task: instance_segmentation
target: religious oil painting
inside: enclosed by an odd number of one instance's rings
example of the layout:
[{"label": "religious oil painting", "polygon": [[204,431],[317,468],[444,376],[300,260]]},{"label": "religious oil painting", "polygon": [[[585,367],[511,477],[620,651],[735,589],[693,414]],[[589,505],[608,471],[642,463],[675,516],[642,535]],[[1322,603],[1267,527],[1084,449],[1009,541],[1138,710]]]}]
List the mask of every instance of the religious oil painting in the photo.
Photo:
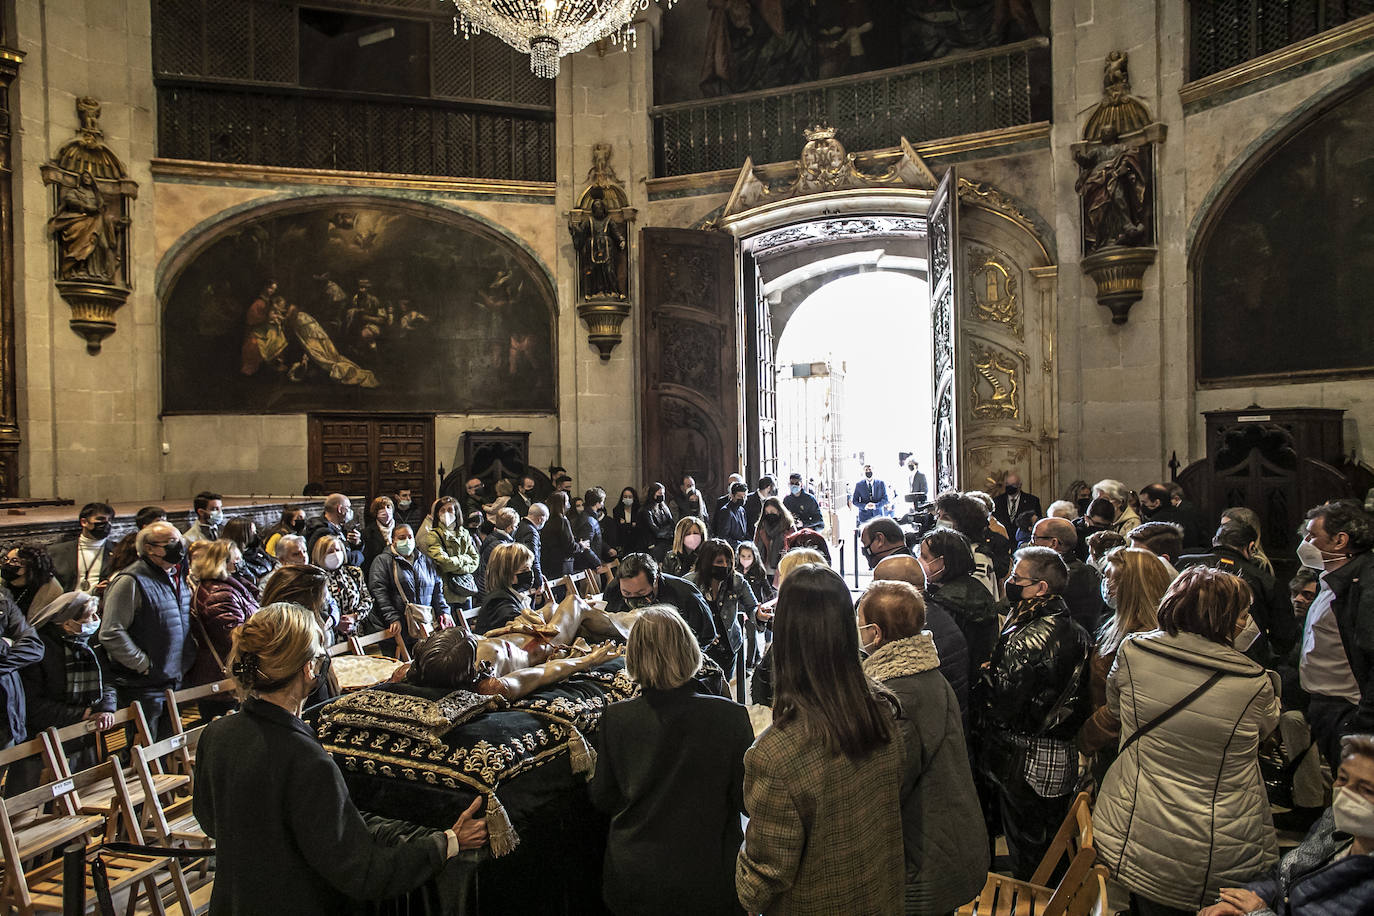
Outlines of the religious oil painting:
[{"label": "religious oil painting", "polygon": [[431,206],[333,198],[271,210],[221,230],[195,249],[168,285],[164,300],[165,360],[163,369],[164,413],[295,413],[318,410],[473,412],[554,411],[554,294],[546,273],[526,251],[474,220]]}]

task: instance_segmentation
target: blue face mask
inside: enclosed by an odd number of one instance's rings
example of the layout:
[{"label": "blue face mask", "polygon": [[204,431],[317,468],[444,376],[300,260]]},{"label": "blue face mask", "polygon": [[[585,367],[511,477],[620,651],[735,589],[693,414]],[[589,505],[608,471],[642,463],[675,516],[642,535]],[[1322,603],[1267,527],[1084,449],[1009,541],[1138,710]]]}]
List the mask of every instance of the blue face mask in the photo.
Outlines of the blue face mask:
[{"label": "blue face mask", "polygon": [[800,485],[794,484],[789,486],[789,488],[792,495],[798,495],[802,489]]}]

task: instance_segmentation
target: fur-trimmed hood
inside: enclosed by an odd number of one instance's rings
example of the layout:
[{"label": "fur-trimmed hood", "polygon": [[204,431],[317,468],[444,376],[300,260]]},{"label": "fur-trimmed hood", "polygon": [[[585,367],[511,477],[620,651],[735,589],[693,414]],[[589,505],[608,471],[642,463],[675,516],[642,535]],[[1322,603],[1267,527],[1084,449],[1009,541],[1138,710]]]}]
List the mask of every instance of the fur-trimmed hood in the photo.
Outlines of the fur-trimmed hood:
[{"label": "fur-trimmed hood", "polygon": [[865,674],[881,682],[896,678],[939,669],[940,661],[932,634],[928,629],[914,636],[887,643],[875,650],[862,664]]}]

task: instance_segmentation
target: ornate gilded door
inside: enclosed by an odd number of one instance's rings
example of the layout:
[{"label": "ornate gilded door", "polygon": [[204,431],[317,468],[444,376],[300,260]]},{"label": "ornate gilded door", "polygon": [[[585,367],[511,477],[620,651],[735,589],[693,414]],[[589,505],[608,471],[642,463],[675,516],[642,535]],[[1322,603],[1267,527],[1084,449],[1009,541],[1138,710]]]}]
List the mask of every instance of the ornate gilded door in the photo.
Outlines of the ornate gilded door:
[{"label": "ornate gilded door", "polygon": [[957,259],[951,255],[957,251],[959,206],[955,169],[951,166],[938,185],[927,214],[930,255],[930,277],[933,383],[934,493],[960,487],[959,460],[962,380],[957,369],[957,357],[959,348],[960,318],[957,306],[960,282]]},{"label": "ornate gilded door", "polygon": [[684,474],[691,474],[708,499],[722,494],[727,476],[740,468],[737,315],[735,299],[733,238],[724,232],[647,227],[641,231],[643,320],[639,322],[642,359],[643,465],[647,483],[657,480],[672,489]]}]

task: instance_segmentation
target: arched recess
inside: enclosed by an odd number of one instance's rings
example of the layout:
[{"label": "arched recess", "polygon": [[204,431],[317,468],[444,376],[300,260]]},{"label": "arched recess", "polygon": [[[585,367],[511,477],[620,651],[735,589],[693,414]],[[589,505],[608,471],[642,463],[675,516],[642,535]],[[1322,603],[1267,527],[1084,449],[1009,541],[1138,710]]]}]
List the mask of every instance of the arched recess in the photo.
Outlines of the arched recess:
[{"label": "arched recess", "polygon": [[550,274],[528,248],[496,228],[448,207],[373,195],[322,195],[283,199],[241,209],[180,239],[159,268],[164,413],[300,413],[319,410],[536,413],[556,413],[556,298]]},{"label": "arched recess", "polygon": [[1302,380],[1356,378],[1374,375],[1374,315],[1367,307],[1366,279],[1374,269],[1374,219],[1360,203],[1374,193],[1374,165],[1367,156],[1368,138],[1374,130],[1374,64],[1369,64],[1346,81],[1314,96],[1246,148],[1214,184],[1190,226],[1188,254],[1190,306],[1193,325],[1193,376],[1200,388],[1281,384]]}]

